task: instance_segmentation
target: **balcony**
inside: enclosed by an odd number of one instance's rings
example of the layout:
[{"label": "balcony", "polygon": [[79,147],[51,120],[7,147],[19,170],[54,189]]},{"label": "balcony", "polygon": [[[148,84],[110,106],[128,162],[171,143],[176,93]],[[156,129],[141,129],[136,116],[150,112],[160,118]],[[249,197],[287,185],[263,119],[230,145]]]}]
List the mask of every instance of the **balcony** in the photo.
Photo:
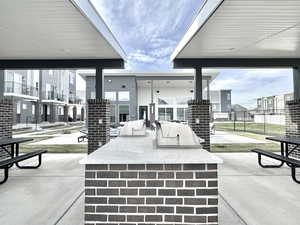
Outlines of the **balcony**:
[{"label": "balcony", "polygon": [[46,91],[42,92],[42,94],[43,98],[44,96],[44,100],[51,100],[65,102],[67,98],[66,99],[66,95],[61,94],[54,91]]},{"label": "balcony", "polygon": [[24,95],[28,96],[37,97],[39,96],[39,92],[37,87],[32,86],[22,83],[11,81],[6,81],[5,84],[5,93],[11,93],[19,95]]},{"label": "balcony", "polygon": [[77,96],[73,94],[70,94],[69,97],[69,104],[81,104],[82,103],[82,99],[81,99]]}]

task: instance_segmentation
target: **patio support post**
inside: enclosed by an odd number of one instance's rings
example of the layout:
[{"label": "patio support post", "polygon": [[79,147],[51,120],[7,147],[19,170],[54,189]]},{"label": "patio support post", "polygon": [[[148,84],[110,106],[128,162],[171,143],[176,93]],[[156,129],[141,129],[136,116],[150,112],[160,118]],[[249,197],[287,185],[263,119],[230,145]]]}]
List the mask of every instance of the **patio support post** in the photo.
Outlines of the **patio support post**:
[{"label": "patio support post", "polygon": [[56,113],[56,108],[55,104],[52,103],[49,105],[50,109],[50,121],[48,122],[53,123],[55,123],[57,121],[56,116],[57,118]]},{"label": "patio support post", "polygon": [[77,107],[75,106],[73,106],[73,121],[76,122],[77,120]]},{"label": "patio support post", "polygon": [[102,99],[103,97],[103,68],[99,67],[97,67],[96,70],[96,75],[95,80],[96,80],[95,84],[96,86],[95,85],[96,91],[96,99]]},{"label": "patio support post", "polygon": [[202,79],[203,79],[202,72],[202,66],[195,61],[188,59],[174,59],[174,68],[191,68],[195,69],[194,88],[194,100],[188,101],[188,123],[197,136],[205,140],[202,144],[203,148],[208,151],[212,150],[211,149],[210,142],[210,100],[203,100],[203,96]]},{"label": "patio support post", "polygon": [[103,67],[96,67],[96,81],[95,83],[96,99],[88,99],[88,106],[87,110],[88,114],[88,154],[89,154],[96,150],[100,147],[109,142],[110,138],[110,101],[103,99]]},{"label": "patio support post", "polygon": [[4,70],[0,70],[0,98],[1,100],[4,96],[5,84],[5,73],[4,75],[5,71]]},{"label": "patio support post", "polygon": [[154,95],[153,80],[151,80],[151,102],[149,106],[150,108],[150,127],[152,127],[153,122],[154,124],[155,118],[155,110]]},{"label": "patio support post", "polygon": [[106,144],[110,139],[110,118],[111,114],[110,109],[111,108],[110,101],[106,100],[103,95],[104,91],[104,84],[103,79],[104,81],[103,70],[106,69],[111,69],[124,68],[124,60],[106,59],[108,60],[100,60],[93,65],[96,70],[95,85],[95,93],[96,91],[95,99],[87,99],[87,115],[88,141],[88,154],[92,153],[100,147]]},{"label": "patio support post", "polygon": [[195,89],[194,94],[195,92],[195,100],[201,100],[203,99],[202,82],[202,68],[200,67],[196,67],[195,70]]},{"label": "patio support post", "polygon": [[300,66],[298,67],[294,67],[293,69],[293,73],[294,89],[294,100],[300,100]]},{"label": "patio support post", "polygon": [[[299,118],[300,112],[300,66],[298,67],[294,67],[293,69],[294,89],[294,100],[286,102],[286,136],[300,138],[300,116]],[[296,158],[300,159],[300,149],[297,149],[290,155]],[[289,145],[289,148],[293,148],[295,146]]]},{"label": "patio support post", "polygon": [[211,101],[210,100],[210,79],[209,78],[205,81],[207,81],[207,100]]},{"label": "patio support post", "polygon": [[68,115],[69,107],[66,103],[66,105],[64,105],[64,122],[66,122],[67,124],[68,120]]},{"label": "patio support post", "polygon": [[36,124],[40,124],[41,120],[41,105],[39,100],[38,99],[35,103],[35,122]]}]

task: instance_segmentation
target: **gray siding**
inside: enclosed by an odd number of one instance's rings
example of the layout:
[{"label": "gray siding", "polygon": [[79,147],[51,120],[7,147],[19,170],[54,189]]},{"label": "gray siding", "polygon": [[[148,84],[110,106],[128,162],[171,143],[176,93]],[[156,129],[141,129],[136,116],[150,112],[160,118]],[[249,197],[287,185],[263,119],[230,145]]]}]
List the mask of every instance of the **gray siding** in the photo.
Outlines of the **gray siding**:
[{"label": "gray siding", "polygon": [[[128,76],[124,77],[120,76],[105,76],[104,81],[104,91],[107,92],[111,91],[113,92],[117,92],[117,100],[118,98],[118,92],[123,91],[129,91],[130,95],[130,101],[112,101],[112,104],[119,105],[129,105],[130,115],[130,120],[134,120],[137,119],[137,89],[136,78],[133,76]],[[88,99],[92,99],[95,95],[95,77],[87,77],[86,80],[86,98]],[[117,122],[118,120],[118,115],[117,117]],[[117,111],[118,113],[118,108]]]}]

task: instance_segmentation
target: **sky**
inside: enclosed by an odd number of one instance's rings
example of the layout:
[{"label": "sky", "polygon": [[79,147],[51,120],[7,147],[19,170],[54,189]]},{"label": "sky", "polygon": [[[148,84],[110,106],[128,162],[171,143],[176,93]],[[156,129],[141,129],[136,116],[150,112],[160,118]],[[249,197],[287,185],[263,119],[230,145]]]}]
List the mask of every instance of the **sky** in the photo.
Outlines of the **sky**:
[{"label": "sky", "polygon": [[[160,70],[172,70],[172,64],[170,60],[170,56],[199,11],[204,0],[91,0],[102,17],[126,53],[127,57],[126,69],[155,71]],[[246,70],[236,69],[232,70],[226,69],[216,69],[219,73],[218,77],[211,83],[211,89],[232,89],[232,104],[240,104],[249,108],[254,108],[258,97],[288,93],[292,92],[292,70],[288,69],[260,69]]]}]

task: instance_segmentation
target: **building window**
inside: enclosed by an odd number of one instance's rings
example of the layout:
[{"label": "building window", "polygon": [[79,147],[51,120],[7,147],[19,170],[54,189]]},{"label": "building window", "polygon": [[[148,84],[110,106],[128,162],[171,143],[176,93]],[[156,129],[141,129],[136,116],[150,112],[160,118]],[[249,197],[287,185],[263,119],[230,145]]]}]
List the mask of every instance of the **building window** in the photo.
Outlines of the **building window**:
[{"label": "building window", "polygon": [[231,99],[231,94],[229,92],[227,95],[227,100],[230,101]]},{"label": "building window", "polygon": [[183,121],[185,117],[184,116],[184,108],[177,108],[177,120],[182,121]]},{"label": "building window", "polygon": [[35,115],[35,105],[32,105],[32,115]]},{"label": "building window", "polygon": [[110,106],[111,116],[111,123],[116,123],[116,105],[112,105]]},{"label": "building window", "polygon": [[20,114],[21,112],[21,102],[17,102],[17,114]]},{"label": "building window", "polygon": [[116,92],[105,92],[105,99],[107,99],[111,101],[116,101]]},{"label": "building window", "polygon": [[90,97],[91,99],[95,99],[95,92],[91,92],[91,96]]},{"label": "building window", "polygon": [[130,99],[130,95],[128,91],[122,91],[118,92],[118,100],[121,101],[129,101]]},{"label": "building window", "polygon": [[129,121],[129,105],[119,105],[119,122],[124,122]]},{"label": "building window", "polygon": [[169,121],[173,120],[173,108],[158,108],[158,120],[162,120]]}]

